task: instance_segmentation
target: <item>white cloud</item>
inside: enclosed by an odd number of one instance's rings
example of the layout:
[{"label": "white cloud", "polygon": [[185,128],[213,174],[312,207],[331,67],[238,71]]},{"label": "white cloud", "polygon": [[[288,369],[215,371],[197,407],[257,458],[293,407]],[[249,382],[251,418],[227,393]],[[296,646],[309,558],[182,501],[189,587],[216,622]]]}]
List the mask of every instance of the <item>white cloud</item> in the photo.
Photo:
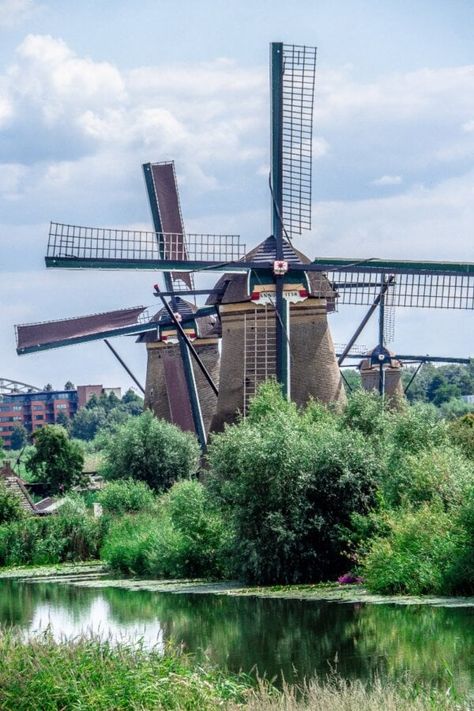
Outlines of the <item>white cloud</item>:
[{"label": "white cloud", "polygon": [[7,75],[10,83],[10,91],[13,101],[27,103],[48,126],[52,127],[66,117],[74,122],[85,106],[98,109],[121,103],[126,99],[124,83],[119,71],[108,62],[93,62],[90,58],[78,58],[64,41],[45,35],[28,35],[17,49],[17,62],[9,70]]},{"label": "white cloud", "polygon": [[371,184],[377,186],[389,186],[398,185],[402,183],[402,177],[400,176],[388,175],[384,175],[379,178],[372,181]]},{"label": "white cloud", "polygon": [[38,7],[34,0],[0,0],[0,28],[10,28],[20,24],[34,15],[38,9]]},{"label": "white cloud", "polygon": [[318,239],[300,240],[299,245],[303,251],[308,251],[308,245],[312,243],[320,256],[375,257],[414,259],[418,258],[472,261],[472,236],[474,228],[474,171],[462,176],[446,180],[431,188],[416,186],[405,192],[391,197],[347,201],[341,200],[321,202],[314,205],[314,222]]},{"label": "white cloud", "polygon": [[473,119],[464,123],[462,127],[464,131],[470,133],[470,132],[474,132],[474,119]]},{"label": "white cloud", "polygon": [[18,196],[18,192],[22,181],[27,171],[24,165],[18,164],[0,164],[0,198],[4,198],[11,199]]},{"label": "white cloud", "polygon": [[433,118],[432,113],[433,109],[439,109],[442,113],[433,117],[439,120],[451,115],[472,113],[474,109],[474,65],[433,69],[422,69],[382,77],[376,82],[368,83],[356,82],[352,77],[352,73],[348,70],[322,72],[319,78],[316,106],[316,116],[319,123],[324,126],[331,123],[359,120],[363,117],[371,123],[376,122],[382,117],[390,121],[410,121],[416,118]]}]

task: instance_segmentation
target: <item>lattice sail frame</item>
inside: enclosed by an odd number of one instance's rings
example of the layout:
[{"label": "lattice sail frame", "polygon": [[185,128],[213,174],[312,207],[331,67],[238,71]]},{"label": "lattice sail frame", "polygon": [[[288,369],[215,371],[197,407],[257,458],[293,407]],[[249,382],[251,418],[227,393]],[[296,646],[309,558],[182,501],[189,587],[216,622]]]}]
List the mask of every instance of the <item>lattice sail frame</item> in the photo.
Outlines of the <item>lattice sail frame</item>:
[{"label": "lattice sail frame", "polygon": [[282,114],[282,219],[289,236],[300,235],[302,231],[311,229],[312,154],[313,110],[317,48],[313,47],[283,44]]},{"label": "lattice sail frame", "polygon": [[245,253],[245,244],[241,244],[239,235],[163,233],[137,230],[127,230],[77,226],[51,222],[47,249],[46,260],[69,260],[88,261],[87,266],[92,266],[90,262],[117,262],[119,267],[126,262],[135,262],[138,267],[140,262],[162,262],[165,270],[167,261],[216,261],[223,262],[241,259]]},{"label": "lattice sail frame", "polygon": [[[394,284],[389,287],[387,300],[389,308],[399,307],[474,310],[474,275],[455,274],[405,273],[400,271],[394,274]],[[381,283],[383,283],[384,273],[368,272],[334,271],[328,275],[338,295],[338,304],[363,305],[371,305],[380,292]]]}]

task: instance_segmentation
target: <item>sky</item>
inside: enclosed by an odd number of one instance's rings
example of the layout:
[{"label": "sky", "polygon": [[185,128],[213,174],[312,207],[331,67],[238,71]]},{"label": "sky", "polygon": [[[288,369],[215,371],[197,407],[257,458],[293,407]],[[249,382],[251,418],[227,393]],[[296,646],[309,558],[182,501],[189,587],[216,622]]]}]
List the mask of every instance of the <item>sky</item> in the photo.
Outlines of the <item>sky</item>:
[{"label": "sky", "polygon": [[[138,305],[157,306],[151,289],[158,277],[153,273],[47,270],[44,261],[50,220],[83,225],[152,229],[141,168],[143,162],[175,160],[185,225],[188,232],[238,233],[250,249],[270,234],[270,200],[267,183],[269,156],[268,55],[271,40],[318,46],[314,123],[313,227],[296,245],[309,256],[380,257],[474,261],[474,3],[470,0],[292,0],[141,0],[0,0],[0,376],[40,386],[48,382],[59,388],[66,382],[129,386],[133,384],[101,341],[22,357],[16,356],[14,325]],[[394,351],[468,357],[474,354],[474,318],[472,312],[397,309]],[[346,343],[364,312],[354,307],[343,307],[329,319],[335,342]],[[114,340],[115,347],[144,383],[146,350],[129,337]],[[360,336],[360,344],[375,345],[375,322]]]}]

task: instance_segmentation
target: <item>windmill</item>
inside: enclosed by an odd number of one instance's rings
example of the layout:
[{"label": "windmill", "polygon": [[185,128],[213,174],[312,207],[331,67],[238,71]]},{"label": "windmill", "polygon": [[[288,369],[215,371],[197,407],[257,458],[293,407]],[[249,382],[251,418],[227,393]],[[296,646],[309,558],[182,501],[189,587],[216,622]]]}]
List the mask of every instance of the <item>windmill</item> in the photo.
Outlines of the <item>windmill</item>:
[{"label": "windmill", "polygon": [[[102,339],[145,394],[145,406],[149,407],[158,415],[195,434],[204,447],[215,404],[217,390],[214,380],[218,378],[218,328],[213,307],[198,308],[181,297],[184,287],[194,291],[193,275],[186,271],[164,271],[166,292],[171,298],[171,310],[163,308],[152,316],[144,305],[115,311],[47,322],[16,326],[17,350],[19,355]],[[69,255],[78,230],[86,245],[93,245],[100,234],[102,256],[119,247],[121,256],[129,260],[129,267],[141,269],[140,257],[144,252],[163,259],[188,259],[188,243],[201,256],[221,256],[225,259],[240,258],[244,249],[236,235],[185,235],[173,162],[143,164],[143,169],[155,232],[132,230],[101,230],[51,223],[49,245],[60,243]],[[148,355],[146,388],[141,385],[110,343],[109,337],[137,335],[138,341],[146,344]]]},{"label": "windmill", "polygon": [[[271,151],[270,186],[272,234],[246,254],[237,236],[186,235],[179,221],[169,231],[163,220],[162,197],[151,191],[152,181],[148,178],[155,232],[149,233],[71,226],[52,223],[45,265],[55,268],[148,269],[165,273],[166,291],[157,290],[176,328],[174,274],[189,275],[202,271],[224,273],[208,297],[208,308],[218,313],[222,335],[222,349],[218,400],[211,428],[217,431],[234,418],[237,410],[244,411],[259,382],[275,374],[285,396],[303,404],[311,394],[324,401],[344,401],[345,396],[339,369],[350,348],[337,359],[326,316],[336,310],[336,305],[370,306],[367,320],[379,305],[383,306],[387,289],[393,305],[414,308],[474,309],[474,265],[470,263],[383,260],[372,257],[309,259],[293,247],[292,238],[311,228],[312,128],[316,48],[279,43],[271,43]],[[186,364],[192,351],[181,333],[180,352],[187,379],[189,400],[197,399],[197,390]],[[201,294],[207,290],[196,290],[192,282],[180,277],[187,288],[180,289],[180,296]],[[383,386],[383,369],[379,367],[379,376]],[[193,416],[197,433],[199,418]]]},{"label": "windmill", "polygon": [[[367,390],[376,390],[381,395],[393,400],[406,395],[414,380],[425,363],[453,363],[467,365],[472,361],[468,358],[444,356],[414,355],[397,353],[387,347],[394,340],[395,318],[395,303],[400,303],[397,294],[397,284],[394,274],[386,277],[378,295],[349,341],[338,355],[338,363],[341,368],[346,358],[355,358],[360,361],[358,365],[361,377],[363,388]],[[356,342],[373,314],[378,310],[378,344],[372,349],[356,349]],[[406,386],[402,385],[402,366],[416,364],[417,368]],[[445,307],[450,308],[449,301],[445,301]],[[463,296],[461,291],[457,296]],[[442,301],[437,306],[442,307]]]}]

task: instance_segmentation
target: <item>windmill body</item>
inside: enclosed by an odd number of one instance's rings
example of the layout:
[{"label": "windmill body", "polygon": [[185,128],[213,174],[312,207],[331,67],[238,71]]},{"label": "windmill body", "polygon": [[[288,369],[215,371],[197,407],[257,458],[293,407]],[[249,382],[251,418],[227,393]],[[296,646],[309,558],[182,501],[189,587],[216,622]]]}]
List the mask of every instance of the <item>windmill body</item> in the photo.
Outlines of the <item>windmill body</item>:
[{"label": "windmill body", "polygon": [[[277,332],[275,314],[276,286],[267,269],[254,268],[249,275],[224,274],[216,286],[220,293],[219,297],[209,297],[208,303],[218,304],[222,328],[221,380],[216,411],[211,427],[213,431],[221,431],[225,424],[234,421],[237,412],[245,413],[251,399],[255,394],[259,384],[271,377],[277,377]],[[320,274],[302,272],[282,276],[282,295],[288,312],[286,322],[290,370],[289,395],[298,405],[304,405],[311,397],[325,402],[345,403],[345,393],[326,316],[334,310],[335,293],[326,277]],[[272,235],[246,255],[245,260],[256,264],[276,261],[276,240]],[[283,254],[286,262],[302,265],[311,261],[283,240]]]},{"label": "windmill body", "polygon": [[[152,410],[156,416],[178,425],[181,429],[195,433],[195,429],[179,343],[179,335],[174,324],[170,323],[163,308],[154,317],[158,324],[162,323],[159,334],[151,332],[140,335],[136,341],[147,344],[147,366],[145,392],[145,407]],[[215,382],[219,384],[219,328],[214,316],[193,317],[198,310],[196,306],[179,296],[174,296],[175,311],[181,318],[186,333]],[[205,431],[208,433],[216,404],[216,397],[205,381],[197,365],[191,364],[198,394]]]}]

